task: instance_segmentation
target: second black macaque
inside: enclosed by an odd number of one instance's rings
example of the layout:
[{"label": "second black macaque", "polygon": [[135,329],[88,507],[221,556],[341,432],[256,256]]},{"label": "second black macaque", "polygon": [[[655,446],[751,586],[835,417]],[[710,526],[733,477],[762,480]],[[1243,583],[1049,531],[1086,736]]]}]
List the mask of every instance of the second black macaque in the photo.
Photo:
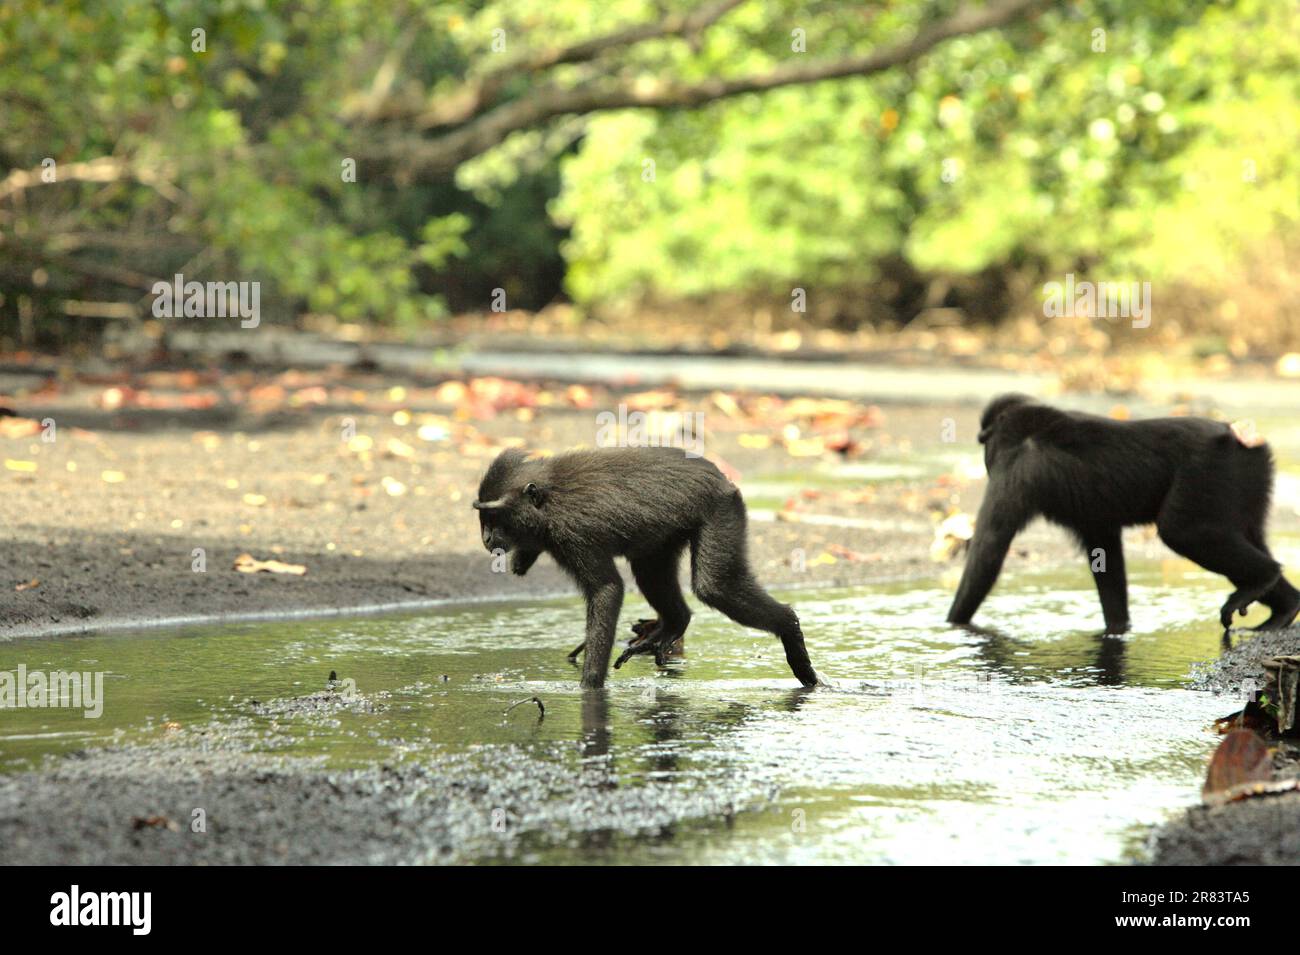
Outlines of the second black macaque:
[{"label": "second black macaque", "polygon": [[1122,633],[1130,627],[1121,529],[1128,526],[1154,523],[1161,539],[1177,553],[1230,580],[1235,588],[1219,612],[1224,629],[1255,600],[1273,611],[1259,630],[1290,626],[1300,611],[1300,593],[1288,582],[1266,546],[1264,530],[1273,480],[1273,459],[1267,445],[1244,438],[1226,423],[1191,417],[1125,421],[1053,408],[1015,394],[995,398],[984,410],[980,424],[988,481],[963,575],[947,620],[967,624],[996,581],[1012,539],[1029,521],[1040,515],[1072,532],[1087,554],[1099,594],[1107,633]]},{"label": "second black macaque", "polygon": [[712,463],[674,448],[610,448],[569,452],[550,457],[531,457],[516,448],[501,452],[482,480],[474,506],[479,512],[483,545],[490,552],[508,552],[513,573],[525,575],[542,553],[548,553],[581,588],[587,604],[586,643],[576,652],[585,651],[582,685],[593,689],[604,685],[625,588],[614,558],[626,557],[641,593],[658,615],[658,620],[633,627],[637,638],[615,664],[616,669],[634,653],[654,653],[658,660],[684,633],[692,616],[677,580],[681,553],[690,548],[692,589],[700,599],[742,625],[773,633],[781,640],[790,669],[805,687],[819,683],[806,651],[799,620],[792,608],[775,600],[755,580],[747,559],[746,510],[740,493]]}]

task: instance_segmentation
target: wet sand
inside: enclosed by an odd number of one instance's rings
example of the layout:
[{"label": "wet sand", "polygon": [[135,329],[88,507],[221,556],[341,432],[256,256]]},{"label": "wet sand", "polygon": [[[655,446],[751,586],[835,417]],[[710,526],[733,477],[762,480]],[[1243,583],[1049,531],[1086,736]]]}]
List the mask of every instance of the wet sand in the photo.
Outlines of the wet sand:
[{"label": "wet sand", "polygon": [[[74,387],[57,396],[11,399],[6,405],[23,418],[58,421],[57,441],[0,437],[4,459],[23,469],[0,472],[6,491],[0,498],[0,638],[201,617],[224,619],[289,612],[333,612],[479,597],[510,598],[572,592],[571,585],[546,558],[524,579],[492,573],[470,505],[479,479],[503,438],[554,451],[595,442],[597,408],[551,408],[466,422],[474,439],[424,442],[418,436],[418,415],[427,412],[455,420],[455,408],[390,399],[391,380],[356,377],[346,381],[368,400],[357,406],[258,407],[253,403],[189,412],[96,408],[101,387]],[[754,564],[762,581],[787,586],[824,586],[933,573],[928,554],[937,506],[961,501],[961,488],[943,488],[928,480],[891,483],[870,501],[821,500],[807,508],[870,526],[838,526],[753,519],[750,526]],[[887,409],[885,426],[875,437],[887,451],[902,446],[923,454],[940,447],[942,420],[952,416],[966,434],[977,420],[975,408]],[[745,479],[808,469],[816,462],[790,457],[779,445],[760,450],[740,446],[740,430],[711,434],[705,450],[721,457]],[[306,566],[304,576],[237,573],[232,564],[240,554]],[[833,545],[862,559],[815,560]],[[360,452],[343,437],[345,427],[370,445]],[[393,422],[397,410],[417,416],[405,425]],[[195,572],[195,549],[202,549],[205,570]]]}]

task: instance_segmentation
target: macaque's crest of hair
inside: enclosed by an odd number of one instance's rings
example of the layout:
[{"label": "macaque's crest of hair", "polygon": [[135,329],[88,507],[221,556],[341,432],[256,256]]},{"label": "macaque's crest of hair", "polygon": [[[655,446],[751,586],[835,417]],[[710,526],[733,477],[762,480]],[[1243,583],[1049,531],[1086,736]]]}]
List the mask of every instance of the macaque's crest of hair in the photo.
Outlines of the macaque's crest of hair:
[{"label": "macaque's crest of hair", "polygon": [[477,499],[480,502],[498,501],[522,490],[527,481],[523,479],[525,465],[532,463],[524,450],[511,448],[504,451],[492,462],[480,483]]}]

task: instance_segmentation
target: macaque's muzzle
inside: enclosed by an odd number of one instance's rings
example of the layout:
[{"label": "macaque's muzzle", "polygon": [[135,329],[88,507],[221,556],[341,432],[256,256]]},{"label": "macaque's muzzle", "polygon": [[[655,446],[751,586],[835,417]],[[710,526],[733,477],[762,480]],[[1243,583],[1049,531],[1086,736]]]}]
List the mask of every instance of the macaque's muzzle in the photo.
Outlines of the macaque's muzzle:
[{"label": "macaque's muzzle", "polygon": [[482,540],[485,548],[489,553],[493,553],[497,551],[509,552],[512,548],[512,543],[503,535],[496,531],[484,527],[481,534]]},{"label": "macaque's muzzle", "polygon": [[502,501],[483,501],[475,500],[472,505],[474,509],[480,511],[481,531],[481,538],[486,550],[491,552],[497,549],[509,550],[500,541],[500,536],[495,529],[489,525],[487,514],[488,515],[501,509]]}]

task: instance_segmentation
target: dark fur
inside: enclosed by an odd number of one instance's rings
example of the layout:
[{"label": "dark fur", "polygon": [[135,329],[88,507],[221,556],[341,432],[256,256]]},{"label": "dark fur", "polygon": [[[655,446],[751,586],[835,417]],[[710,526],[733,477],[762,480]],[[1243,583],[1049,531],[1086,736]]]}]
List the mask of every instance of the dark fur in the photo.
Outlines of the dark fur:
[{"label": "dark fur", "polygon": [[774,633],[782,640],[791,671],[807,686],[818,682],[806,652],[798,619],[791,607],[777,602],[754,580],[746,555],[746,510],[739,491],[711,463],[673,448],[611,448],[570,452],[547,458],[529,458],[519,450],[506,450],[493,462],[480,484],[477,502],[485,548],[510,552],[512,571],[523,575],[544,551],[579,585],[587,601],[587,636],[582,684],[590,688],[603,686],[623,595],[623,583],[613,558],[626,557],[642,593],[660,617],[642,640],[646,651],[663,649],[683,635],[691,616],[677,579],[681,552],[690,546],[693,590],[701,599],[740,624]]},{"label": "dark fur", "polygon": [[1105,552],[1106,571],[1094,573],[1108,633],[1125,632],[1129,626],[1126,579],[1120,535],[1122,527],[1154,523],[1162,540],[1176,552],[1229,579],[1236,588],[1220,610],[1224,628],[1256,599],[1273,610],[1261,629],[1288,626],[1300,609],[1300,593],[1287,581],[1265,545],[1264,528],[1272,489],[1273,461],[1268,446],[1244,447],[1225,423],[1190,417],[1124,421],[1048,407],[1020,394],[995,398],[982,413],[979,441],[984,444],[989,481],[962,579],[948,617],[950,623],[968,623],[996,580],[1013,537],[1037,515],[1071,530],[1089,556],[1098,548]]}]

